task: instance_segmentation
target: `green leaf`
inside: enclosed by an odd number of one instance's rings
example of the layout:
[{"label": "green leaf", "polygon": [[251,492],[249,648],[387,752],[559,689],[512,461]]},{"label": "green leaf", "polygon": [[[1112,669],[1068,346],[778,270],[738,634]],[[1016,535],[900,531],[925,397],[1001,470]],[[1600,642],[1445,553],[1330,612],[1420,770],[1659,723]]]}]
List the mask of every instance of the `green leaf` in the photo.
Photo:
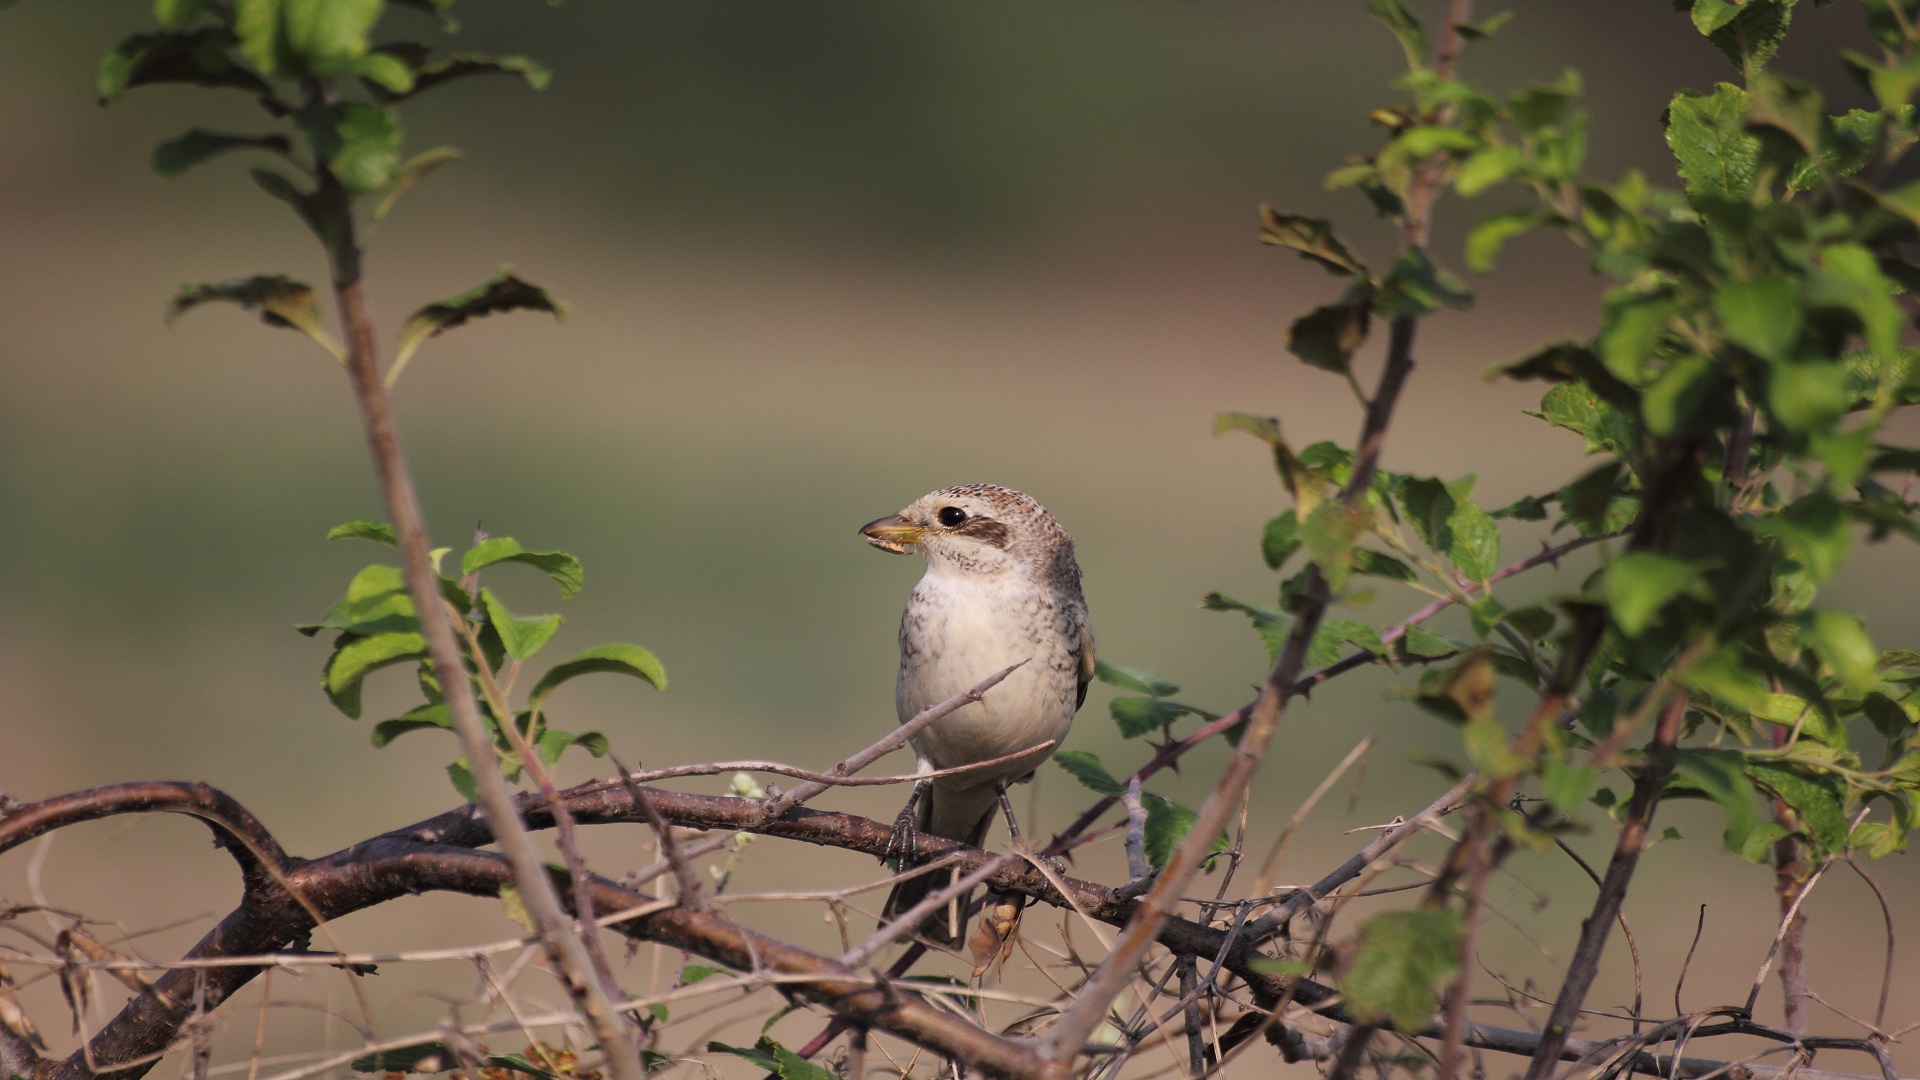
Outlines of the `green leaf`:
[{"label": "green leaf", "polygon": [[[1685,89],[1672,99],[1667,114],[1666,140],[1676,159],[1686,192],[1693,200],[1728,204],[1750,203],[1755,192],[1761,146],[1759,139],[1745,129],[1744,123],[1750,100],[1747,93],[1734,85],[1720,83],[1711,97]],[[1756,0],[1755,6],[1763,6],[1767,0]]]},{"label": "green leaf", "polygon": [[1875,692],[1867,695],[1863,701],[1863,712],[1877,731],[1883,738],[1892,739],[1902,736],[1914,728],[1915,720],[1900,704],[1883,694]]},{"label": "green leaf", "polygon": [[511,75],[520,77],[532,90],[543,90],[551,81],[551,73],[545,68],[524,56],[496,56],[468,53],[460,53],[435,61],[418,65],[414,68],[410,87],[391,96],[388,100],[398,100],[415,95],[455,79],[479,75]]},{"label": "green leaf", "polygon": [[1110,664],[1104,661],[1096,661],[1095,676],[1099,681],[1133,692],[1154,697],[1167,697],[1178,692],[1180,688],[1156,673],[1143,669],[1126,667]]},{"label": "green leaf", "polygon": [[1495,673],[1487,649],[1479,648],[1470,652],[1457,663],[1447,668],[1428,672],[1420,681],[1415,698],[1415,703],[1437,716],[1455,723],[1468,723],[1478,719],[1491,720],[1495,685]]},{"label": "green leaf", "polygon": [[1453,540],[1450,524],[1455,508],[1455,501],[1444,483],[1435,478],[1408,476],[1403,479],[1399,488],[1399,496],[1408,523],[1426,546],[1437,553],[1444,553],[1452,548]]},{"label": "green leaf", "polygon": [[395,631],[363,636],[343,633],[325,668],[323,687],[330,701],[347,716],[358,720],[361,710],[361,687],[365,677],[373,671],[395,664],[420,659],[426,655],[425,640],[418,632]]},{"label": "green leaf", "polygon": [[318,622],[298,627],[310,637],[324,628],[347,631],[364,636],[380,632],[417,631],[416,609],[407,591],[400,568],[376,563],[364,568],[351,579],[345,594]]},{"label": "green leaf", "polygon": [[1366,339],[1370,326],[1372,290],[1368,284],[1362,283],[1349,290],[1341,300],[1316,308],[1295,320],[1286,331],[1285,343],[1290,352],[1309,366],[1341,375],[1349,374],[1352,355]]},{"label": "green leaf", "polygon": [[1263,559],[1270,569],[1277,570],[1301,547],[1296,510],[1289,509],[1267,523],[1263,531],[1261,547]]},{"label": "green leaf", "polygon": [[101,105],[112,103],[126,90],[144,84],[181,83],[213,88],[233,88],[271,98],[271,87],[257,75],[230,62],[226,53],[230,40],[224,30],[209,28],[183,33],[140,34],[127,38],[101,60],[96,71],[96,87]]},{"label": "green leaf", "polygon": [[1740,753],[1728,751],[1682,749],[1674,752],[1675,774],[1668,779],[1666,795],[1691,794],[1709,798],[1723,809],[1727,822],[1722,840],[1729,851],[1743,852],[1746,840],[1759,820],[1755,806],[1756,792],[1743,767],[1745,759]]},{"label": "green leaf", "polygon": [[157,175],[172,179],[195,165],[223,152],[245,148],[260,149],[283,155],[291,153],[291,143],[282,135],[242,135],[214,132],[196,128],[157,146],[152,156],[152,166]]},{"label": "green leaf", "polygon": [[282,74],[285,60],[291,59],[282,36],[282,8],[285,0],[233,0],[232,30],[241,53],[262,73],[269,76]]},{"label": "green leaf", "polygon": [[1435,658],[1447,656],[1460,651],[1461,646],[1446,638],[1418,626],[1410,627],[1398,643],[1407,655],[1424,658]]},{"label": "green leaf", "polygon": [[1695,0],[1692,10],[1694,24],[1734,66],[1749,78],[1755,77],[1777,51],[1785,35],[1790,17],[1791,3],[1778,0],[1745,0],[1737,4],[1722,0]]},{"label": "green leaf", "polygon": [[703,981],[708,978],[721,973],[724,969],[707,965],[689,964],[682,969],[679,982],[681,986],[690,986]]},{"label": "green leaf", "polygon": [[374,748],[383,748],[400,736],[409,732],[429,728],[452,729],[451,717],[444,703],[432,703],[420,706],[400,716],[382,721],[375,725],[371,734],[371,742]]},{"label": "green leaf", "polygon": [[417,310],[404,324],[398,339],[395,359],[386,378],[391,386],[415,351],[429,339],[481,316],[521,310],[546,312],[563,321],[566,317],[567,308],[543,289],[516,277],[504,268],[487,283]]},{"label": "green leaf", "polygon": [[414,88],[414,74],[407,64],[398,57],[386,52],[373,51],[354,59],[348,69],[371,86],[390,95],[404,95]]},{"label": "green leaf", "polygon": [[1570,68],[1564,70],[1560,79],[1552,83],[1529,86],[1508,99],[1508,108],[1515,126],[1525,133],[1532,135],[1561,122],[1568,102],[1582,93],[1581,77],[1577,71]]},{"label": "green leaf", "polygon": [[1279,212],[1264,204],[1260,207],[1261,239],[1263,243],[1286,247],[1337,275],[1367,278],[1368,272],[1363,262],[1337,238],[1330,223],[1326,220]]},{"label": "green leaf", "polygon": [[1369,14],[1388,28],[1400,43],[1409,69],[1418,70],[1425,64],[1428,50],[1425,34],[1419,22],[1399,0],[1368,0]]},{"label": "green leaf", "polygon": [[1606,301],[1602,328],[1594,342],[1605,369],[1627,383],[1638,384],[1644,380],[1648,361],[1654,354],[1655,347],[1677,310],[1676,305],[1663,294],[1641,294],[1615,291]]},{"label": "green leaf", "polygon": [[401,147],[400,125],[396,114],[380,106],[363,103],[349,103],[336,108],[332,131],[338,145],[328,147],[325,156],[332,171],[348,191],[356,195],[363,195],[385,188],[394,181],[400,161]]},{"label": "green leaf", "polygon": [[1737,282],[1724,286],[1713,295],[1713,307],[1729,339],[1758,356],[1771,361],[1789,356],[1802,330],[1801,308],[1792,282],[1780,276],[1769,276],[1755,281]]},{"label": "green leaf", "polygon": [[1369,625],[1355,621],[1334,619],[1323,622],[1309,646],[1305,660],[1306,666],[1313,668],[1325,667],[1341,659],[1344,649],[1349,646],[1378,655],[1385,654],[1386,648],[1376,629]]},{"label": "green leaf", "polygon": [[1446,307],[1465,311],[1472,306],[1472,294],[1459,279],[1435,266],[1422,248],[1415,247],[1408,250],[1397,259],[1375,294],[1374,309],[1384,318],[1427,315]]},{"label": "green leaf", "polygon": [[1632,517],[1632,512],[1625,513],[1625,522],[1616,511],[1624,505],[1631,510],[1633,502],[1618,495],[1618,479],[1622,471],[1621,462],[1610,461],[1587,472],[1559,491],[1558,500],[1565,511],[1568,521],[1572,522],[1583,536],[1598,536],[1620,531]]},{"label": "green leaf", "polygon": [[299,59],[306,71],[320,75],[339,74],[350,70],[353,61],[367,53],[368,36],[383,11],[384,0],[280,0],[285,47]]},{"label": "green leaf", "polygon": [[611,748],[607,738],[600,732],[572,733],[549,728],[539,736],[536,748],[543,762],[550,765],[556,762],[568,748],[578,745],[595,758],[604,757]]},{"label": "green leaf", "polygon": [[[1463,197],[1472,197],[1504,181],[1527,173],[1530,164],[1524,152],[1514,146],[1490,146],[1469,155],[1453,169],[1453,180],[1456,192]],[[1469,267],[1479,270],[1474,264],[1474,242],[1470,234],[1468,246]],[[1483,222],[1482,227],[1489,227],[1489,222]]]},{"label": "green leaf", "polygon": [[1221,593],[1215,592],[1206,595],[1201,602],[1204,609],[1218,611],[1237,611],[1248,616],[1258,634],[1267,647],[1269,664],[1275,661],[1291,629],[1292,620],[1279,612],[1245,603]]},{"label": "green leaf", "polygon": [[198,21],[202,14],[201,0],[154,0],[153,13],[155,20],[168,30],[184,29]]},{"label": "green leaf", "polygon": [[1597,768],[1575,766],[1557,758],[1548,758],[1542,766],[1543,796],[1551,807],[1562,814],[1571,814],[1587,801],[1597,784],[1600,772]]},{"label": "green leaf", "polygon": [[1827,787],[1784,767],[1764,762],[1752,762],[1747,765],[1747,775],[1761,787],[1770,792],[1796,811],[1809,837],[1816,846],[1816,859],[1846,851],[1849,827],[1839,796]]},{"label": "green leaf", "polygon": [[1458,968],[1461,929],[1457,912],[1450,910],[1416,910],[1386,913],[1369,918],[1361,929],[1359,946],[1341,986],[1350,1013],[1360,1022],[1389,1024],[1406,1035],[1415,1033],[1430,1025],[1437,1005],[1436,987],[1451,978]]},{"label": "green leaf", "polygon": [[1487,512],[1472,502],[1463,499],[1457,502],[1448,520],[1448,529],[1453,537],[1446,554],[1456,567],[1473,580],[1485,582],[1500,568],[1500,537],[1498,525]]},{"label": "green leaf", "polygon": [[1568,382],[1551,387],[1542,398],[1539,417],[1553,426],[1574,432],[1584,439],[1587,453],[1607,452],[1623,459],[1630,455],[1635,440],[1633,419],[1617,407],[1601,399],[1585,384]]},{"label": "green leaf", "polygon": [[[1179,845],[1192,830],[1197,821],[1198,814],[1188,807],[1149,793],[1143,793],[1142,801],[1146,810],[1144,829],[1144,850],[1150,864],[1155,870],[1163,869]],[[1226,839],[1224,835],[1215,840],[1214,850],[1223,850],[1226,846]]]},{"label": "green leaf", "polygon": [[210,302],[229,302],[255,313],[269,326],[295,329],[307,335],[338,357],[345,355],[323,328],[315,294],[309,286],[281,275],[258,275],[222,282],[185,285],[168,304],[165,317],[169,325],[189,310]]},{"label": "green leaf", "polygon": [[1184,706],[1153,697],[1117,697],[1110,703],[1110,712],[1124,738],[1134,738],[1161,731],[1190,711]]},{"label": "green leaf", "polygon": [[372,216],[375,221],[383,220],[390,212],[399,199],[414,185],[439,168],[464,156],[460,150],[450,147],[440,147],[424,152],[409,159],[398,167],[391,182],[382,194],[372,210]]},{"label": "green leaf", "polygon": [[1751,103],[1747,117],[1748,126],[1774,129],[1791,139],[1817,171],[1822,165],[1830,125],[1822,95],[1811,84],[1770,74],[1759,74],[1748,81]]},{"label": "green leaf", "polygon": [[1723,646],[1676,674],[1679,681],[1690,688],[1702,691],[1735,711],[1759,714],[1769,706],[1771,695],[1768,679],[1738,646]]},{"label": "green leaf", "polygon": [[324,539],[331,540],[350,538],[366,540],[383,544],[390,547],[397,547],[397,541],[392,527],[386,523],[365,519],[361,519],[343,523],[330,529]]},{"label": "green leaf", "polygon": [[1641,412],[1648,431],[1657,436],[1668,437],[1699,430],[1703,416],[1711,408],[1724,405],[1724,384],[1713,378],[1716,364],[1706,356],[1688,354],[1674,360],[1658,373],[1644,391]]},{"label": "green leaf", "polygon": [[1629,552],[1617,558],[1606,569],[1605,588],[1608,607],[1615,622],[1629,638],[1638,638],[1653,622],[1655,617],[1668,603],[1682,596],[1699,594],[1700,586],[1697,567],[1677,559],[1651,552]]},{"label": "green leaf", "polygon": [[1583,345],[1570,341],[1561,341],[1546,346],[1518,361],[1490,369],[1488,378],[1503,376],[1514,379],[1585,383],[1591,394],[1621,410],[1638,411],[1638,392],[1608,370],[1597,354]]},{"label": "green leaf", "polygon": [[646,649],[628,644],[610,644],[587,650],[570,660],[551,668],[535,685],[529,694],[529,709],[538,709],[545,697],[561,684],[582,675],[603,672],[622,674],[643,679],[659,690],[667,689],[667,677],[663,667],[655,656]]},{"label": "green leaf", "polygon": [[1084,751],[1061,750],[1055,754],[1053,760],[1084,786],[1099,794],[1116,797],[1123,793],[1124,787],[1109,774],[1095,754]]},{"label": "green leaf", "polygon": [[1762,533],[1779,538],[1790,557],[1804,566],[1816,584],[1824,584],[1833,578],[1845,561],[1851,545],[1852,531],[1850,517],[1833,496],[1825,491],[1815,491],[1759,523]]},{"label": "green leaf", "polygon": [[1774,843],[1790,835],[1789,830],[1773,821],[1761,821],[1746,836],[1739,854],[1748,861],[1755,863],[1765,863],[1771,854]]},{"label": "green leaf", "polygon": [[1353,573],[1409,583],[1417,581],[1417,575],[1413,568],[1399,558],[1377,550],[1356,548],[1353,552]]},{"label": "green leaf", "polygon": [[445,1071],[458,1067],[458,1058],[443,1043],[431,1042],[422,1045],[378,1052],[355,1059],[349,1064],[352,1070],[363,1073],[398,1072],[432,1073]]},{"label": "green leaf", "polygon": [[486,611],[489,624],[498,635],[507,654],[515,660],[524,662],[538,653],[557,631],[563,620],[558,614],[522,619],[515,618],[489,588],[481,590],[481,599]]},{"label": "green leaf", "polygon": [[1310,557],[1320,569],[1330,589],[1337,593],[1344,590],[1352,572],[1355,545],[1367,532],[1372,522],[1372,512],[1363,507],[1349,507],[1344,502],[1329,501],[1322,504],[1311,513],[1301,527],[1301,537]]},{"label": "green leaf", "polygon": [[1880,653],[1874,648],[1861,617],[1851,612],[1826,609],[1807,612],[1801,618],[1805,641],[1839,681],[1842,688],[1850,695],[1861,694],[1877,684]]},{"label": "green leaf", "polygon": [[557,551],[545,552],[526,551],[511,537],[499,537],[486,540],[467,551],[462,558],[462,575],[473,575],[486,567],[505,562],[513,562],[531,566],[545,573],[559,585],[563,599],[569,599],[578,594],[583,585],[583,571],[579,560],[571,554]]},{"label": "green leaf", "polygon": [[463,757],[448,765],[446,769],[450,781],[461,796],[469,802],[475,801],[477,794],[477,783],[465,758]]},{"label": "green leaf", "polygon": [[1535,211],[1515,210],[1495,214],[1484,219],[1470,231],[1465,244],[1465,259],[1469,269],[1477,273],[1486,273],[1492,270],[1496,256],[1512,240],[1551,220],[1551,216]]},{"label": "green leaf", "polygon": [[1850,313],[1858,321],[1869,352],[1880,357],[1894,357],[1899,352],[1899,337],[1904,320],[1895,297],[1900,291],[1894,282],[1881,270],[1876,255],[1860,244],[1844,243],[1828,246],[1820,251],[1820,268],[1807,276],[1807,304],[1811,307],[1837,309]]},{"label": "green leaf", "polygon": [[750,1050],[717,1042],[709,1042],[706,1049],[710,1052],[726,1052],[742,1058],[771,1073],[780,1080],[839,1080],[835,1073],[800,1057],[771,1038],[763,1035]]}]

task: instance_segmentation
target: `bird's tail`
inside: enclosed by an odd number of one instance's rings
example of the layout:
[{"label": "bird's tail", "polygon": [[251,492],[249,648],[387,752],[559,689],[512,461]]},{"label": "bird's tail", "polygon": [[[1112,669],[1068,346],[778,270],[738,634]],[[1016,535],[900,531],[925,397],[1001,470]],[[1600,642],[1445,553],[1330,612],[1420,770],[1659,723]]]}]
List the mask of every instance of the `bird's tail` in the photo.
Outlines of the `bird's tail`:
[{"label": "bird's tail", "polygon": [[[955,880],[956,870],[947,869],[925,873],[901,881],[894,886],[887,899],[881,918],[883,924],[890,923],[930,895],[948,888]],[[924,919],[917,931],[931,942],[957,950],[964,940],[973,891],[969,889]],[[980,847],[983,843],[992,821],[992,809],[988,808],[964,839],[969,846]],[[930,788],[918,809],[919,826],[923,833],[932,834],[931,826],[934,816],[934,790]]]}]

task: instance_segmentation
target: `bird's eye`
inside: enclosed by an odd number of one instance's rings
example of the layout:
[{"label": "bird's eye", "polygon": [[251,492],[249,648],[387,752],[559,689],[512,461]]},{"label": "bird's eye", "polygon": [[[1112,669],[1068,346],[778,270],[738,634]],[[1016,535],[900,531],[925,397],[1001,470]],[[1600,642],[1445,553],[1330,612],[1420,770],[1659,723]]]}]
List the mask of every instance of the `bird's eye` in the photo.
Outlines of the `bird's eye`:
[{"label": "bird's eye", "polygon": [[968,520],[967,512],[957,507],[949,506],[939,509],[937,516],[938,520],[942,526],[949,528],[956,528]]}]

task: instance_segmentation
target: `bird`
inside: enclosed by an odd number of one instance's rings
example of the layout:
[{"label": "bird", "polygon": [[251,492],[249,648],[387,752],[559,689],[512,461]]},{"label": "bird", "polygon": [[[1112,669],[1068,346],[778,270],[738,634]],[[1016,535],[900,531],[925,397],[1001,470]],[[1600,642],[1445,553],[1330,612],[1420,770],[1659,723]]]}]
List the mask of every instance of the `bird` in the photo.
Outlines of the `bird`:
[{"label": "bird", "polygon": [[[912,738],[920,773],[956,768],[1037,749],[992,767],[917,780],[887,846],[902,868],[916,859],[919,833],[981,846],[998,804],[1016,841],[1020,834],[1005,792],[1007,783],[1028,780],[1063,741],[1095,675],[1095,643],[1072,538],[1043,506],[1023,492],[996,485],[974,484],[939,489],[858,530],[870,545],[897,555],[918,549],[927,569],[906,602],[900,625],[896,708],[901,724],[1013,664],[1025,663],[982,697],[935,721]],[[952,874],[928,873],[897,882],[883,910],[882,921],[891,921],[952,881]],[[964,932],[971,896],[961,896],[917,929],[936,944],[956,947]]]}]

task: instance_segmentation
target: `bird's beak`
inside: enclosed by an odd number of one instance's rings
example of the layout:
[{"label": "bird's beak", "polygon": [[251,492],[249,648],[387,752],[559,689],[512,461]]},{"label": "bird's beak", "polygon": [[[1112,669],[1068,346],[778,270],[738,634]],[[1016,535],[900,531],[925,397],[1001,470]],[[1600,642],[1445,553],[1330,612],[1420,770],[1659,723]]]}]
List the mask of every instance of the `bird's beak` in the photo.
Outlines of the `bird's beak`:
[{"label": "bird's beak", "polygon": [[860,530],[860,534],[874,547],[896,554],[905,554],[909,546],[918,542],[925,530],[909,522],[896,513],[865,524]]}]

